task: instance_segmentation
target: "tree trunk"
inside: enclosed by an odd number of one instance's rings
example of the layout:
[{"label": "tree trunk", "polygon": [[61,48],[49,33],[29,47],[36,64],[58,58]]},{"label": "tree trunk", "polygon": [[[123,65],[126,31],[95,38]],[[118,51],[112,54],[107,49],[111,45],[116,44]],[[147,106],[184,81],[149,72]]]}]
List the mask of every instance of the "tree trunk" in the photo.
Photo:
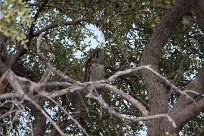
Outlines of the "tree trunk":
[{"label": "tree trunk", "polygon": [[[160,59],[162,51],[163,48],[168,39],[171,34],[172,30],[175,30],[177,26],[182,19],[185,14],[189,11],[190,7],[194,4],[194,0],[176,0],[174,5],[168,12],[161,20],[161,22],[156,29],[154,33],[153,33],[149,43],[145,48],[141,59],[140,65],[151,65],[154,70],[158,71]],[[150,105],[150,109],[149,113],[150,115],[161,114],[167,114],[169,113],[168,104],[168,93],[164,85],[158,77],[150,71],[146,70],[142,70],[141,73],[144,83],[145,87],[147,90],[148,94],[148,98]],[[148,136],[166,136],[167,134],[174,135],[178,135],[179,130],[182,125],[183,122],[176,122],[178,121],[174,120],[179,118],[177,111],[174,116],[172,114],[172,118],[177,124],[177,128],[174,128],[170,122],[165,118],[158,119],[152,120],[147,121],[147,128],[148,128],[147,132]]]},{"label": "tree trunk", "polygon": [[[44,115],[43,115],[41,111],[34,106],[30,104],[27,105],[29,105],[29,109],[30,107],[35,118],[34,124],[33,127],[33,136],[43,136],[45,134],[46,126],[46,119]],[[39,105],[42,106],[43,106],[43,100],[40,99],[38,102]]]},{"label": "tree trunk", "polygon": [[165,118],[163,118],[161,119],[149,120],[147,123],[147,129],[148,127],[147,135],[150,136],[165,136],[169,134],[172,135],[178,135],[178,128],[174,128],[170,122]]}]

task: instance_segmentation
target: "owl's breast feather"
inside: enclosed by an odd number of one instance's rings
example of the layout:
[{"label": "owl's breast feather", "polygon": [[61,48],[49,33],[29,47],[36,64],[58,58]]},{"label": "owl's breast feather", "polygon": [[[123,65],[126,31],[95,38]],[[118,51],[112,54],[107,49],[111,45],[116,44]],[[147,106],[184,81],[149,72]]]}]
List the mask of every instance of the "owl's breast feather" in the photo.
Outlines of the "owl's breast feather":
[{"label": "owl's breast feather", "polygon": [[99,64],[95,63],[94,62],[90,68],[90,74],[91,72],[90,77],[90,81],[94,81],[101,80],[103,79],[105,74],[104,71],[104,65]]}]

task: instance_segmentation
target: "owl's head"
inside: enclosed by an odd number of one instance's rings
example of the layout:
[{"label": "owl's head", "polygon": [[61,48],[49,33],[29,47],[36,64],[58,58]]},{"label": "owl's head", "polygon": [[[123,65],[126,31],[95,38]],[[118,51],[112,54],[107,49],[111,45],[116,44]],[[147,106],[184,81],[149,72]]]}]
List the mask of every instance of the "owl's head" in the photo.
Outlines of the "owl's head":
[{"label": "owl's head", "polygon": [[96,63],[103,64],[104,62],[104,54],[102,50],[103,49],[97,48],[95,50],[94,48],[91,52],[91,57],[90,57],[92,61],[92,63]]}]

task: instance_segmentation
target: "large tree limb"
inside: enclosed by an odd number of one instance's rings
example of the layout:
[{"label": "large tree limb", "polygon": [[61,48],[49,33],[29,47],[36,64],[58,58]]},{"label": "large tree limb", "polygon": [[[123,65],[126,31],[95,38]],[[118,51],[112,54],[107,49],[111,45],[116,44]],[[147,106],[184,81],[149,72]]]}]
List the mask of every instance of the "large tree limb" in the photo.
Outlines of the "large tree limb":
[{"label": "large tree limb", "polygon": [[[203,99],[204,99],[202,95],[203,95],[204,91],[204,65],[202,68],[195,79],[190,82],[187,86],[185,90],[192,90],[198,93],[199,93],[199,95],[191,94],[191,98],[192,97],[196,100],[194,101],[190,101],[192,100],[185,98],[187,97],[180,96],[176,103],[170,111],[170,113],[174,116],[174,120],[178,120],[181,126],[185,124],[185,122],[189,120],[190,118],[199,114],[201,110],[202,112],[204,104],[201,103],[201,101],[204,101]],[[177,119],[180,118],[181,118],[181,120]],[[179,114],[174,114],[177,113]],[[182,119],[181,117],[182,114]],[[187,111],[188,109],[188,113]]]},{"label": "large tree limb", "polygon": [[204,111],[204,97],[201,97],[200,99],[195,102],[194,102],[190,104],[174,110],[171,110],[169,113],[170,116],[175,122],[178,127],[177,129],[181,129],[186,123],[186,122],[195,117],[198,115],[199,115],[199,113]]},{"label": "large tree limb", "polygon": [[0,53],[3,51],[5,43],[6,43],[7,37],[3,35],[4,34],[0,32]]},{"label": "large tree limb", "polygon": [[[183,17],[189,10],[193,3],[193,0],[179,0],[175,1],[175,4],[161,20],[161,22],[156,29],[153,34],[148,45],[145,48],[142,57],[140,65],[152,65],[155,70],[158,70],[158,66],[163,48],[169,37],[173,29],[174,30],[176,26],[179,23]],[[168,111],[168,99],[167,97],[165,87],[164,89],[163,84],[158,81],[158,77],[149,71],[145,70],[142,70],[141,72],[144,82],[145,86],[148,91],[148,97],[150,101],[151,104],[150,109],[152,114],[158,113],[159,112],[163,113]],[[158,112],[158,107],[160,107],[160,109]]]},{"label": "large tree limb", "polygon": [[[7,37],[3,35],[4,34],[0,32],[0,54],[2,54],[4,47],[6,43]],[[0,76],[5,73],[6,69],[7,71],[7,66],[6,65],[3,61],[2,59],[3,59],[1,55],[0,58]]]},{"label": "large tree limb", "polygon": [[[161,21],[152,35],[149,44],[145,47],[141,60],[140,65],[152,65],[155,71],[158,71],[160,59],[161,58],[162,50],[164,46],[172,32],[176,27],[182,19],[185,14],[189,11],[190,7],[194,4],[194,0],[176,0],[174,5],[173,6],[161,20]],[[150,105],[150,115],[166,113],[168,112],[168,96],[166,90],[166,89],[163,84],[164,83],[159,82],[159,81],[158,77],[149,71],[145,70],[142,70],[141,73],[144,83],[145,87],[147,90],[148,94],[148,98]],[[160,135],[162,131],[162,133],[169,132],[169,133],[176,132],[176,128],[169,127],[168,123],[160,119],[157,120],[149,121],[148,121],[147,125],[149,126],[148,129],[148,135]],[[156,126],[152,125],[154,124],[158,124]],[[161,128],[164,128],[168,130],[164,130]]]},{"label": "large tree limb", "polygon": [[202,0],[195,0],[196,4],[195,3],[196,7],[196,15],[195,13],[197,21],[198,25],[203,33],[204,33],[204,1]]}]

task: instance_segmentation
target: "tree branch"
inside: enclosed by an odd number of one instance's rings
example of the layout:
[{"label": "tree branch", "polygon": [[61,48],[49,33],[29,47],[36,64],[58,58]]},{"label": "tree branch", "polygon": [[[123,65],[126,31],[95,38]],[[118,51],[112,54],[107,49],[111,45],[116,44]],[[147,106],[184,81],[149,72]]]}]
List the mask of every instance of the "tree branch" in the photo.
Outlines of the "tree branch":
[{"label": "tree branch", "polygon": [[3,50],[6,43],[7,37],[2,34],[4,33],[0,32],[0,54],[1,54]]},{"label": "tree branch", "polygon": [[196,7],[196,13],[195,11],[196,15],[195,13],[196,17],[196,18],[198,25],[203,33],[204,33],[204,1],[202,0],[195,0],[196,4],[195,3]]},{"label": "tree branch", "polygon": [[[183,123],[180,124],[182,125],[188,120],[194,116],[198,115],[203,109],[204,104],[203,106],[201,103],[201,101],[204,101],[202,96],[204,92],[204,64],[203,66],[195,79],[190,82],[187,86],[185,90],[193,90],[193,91],[198,93],[199,95],[192,94],[188,94],[192,97],[190,98],[194,98],[194,101],[192,101],[183,96],[180,96],[176,102],[176,103],[170,111],[172,114],[172,115],[176,112],[178,113],[171,117],[174,117],[172,118],[179,121]],[[180,118],[181,114],[183,117],[181,121],[177,118]],[[201,99],[198,99],[199,98]]]},{"label": "tree branch", "polygon": [[176,127],[176,126],[175,122],[172,119],[168,114],[160,114],[151,116],[139,117],[133,118],[135,117],[128,117],[128,115],[123,115],[117,112],[110,107],[109,106],[101,97],[94,94],[93,95],[93,90],[89,90],[91,91],[86,95],[86,97],[91,98],[97,101],[101,106],[102,107],[108,111],[109,113],[114,115],[119,118],[131,121],[133,122],[142,121],[153,119],[164,118],[168,118],[169,122],[171,122],[173,127],[177,128]]},{"label": "tree branch", "polygon": [[[39,13],[42,11],[49,0],[43,0],[42,5],[41,3],[34,17],[34,20],[30,27],[28,34],[28,41],[27,46],[29,45],[31,40],[33,36],[33,32],[35,24],[36,21],[39,16]],[[16,54],[12,55],[9,63],[9,67],[11,68],[21,56],[25,54],[27,49],[24,47],[20,47],[20,48]]]},{"label": "tree branch", "polygon": [[47,98],[57,105],[58,106],[59,106],[62,111],[74,122],[75,122],[80,129],[88,136],[90,135],[86,132],[86,131],[80,124],[77,120],[72,117],[66,110],[66,109],[59,104],[53,99],[45,95],[43,97]]},{"label": "tree branch", "polygon": [[77,25],[81,23],[83,21],[88,21],[84,18],[79,18],[81,19],[77,19],[70,21],[65,21],[65,20],[61,22],[59,22],[55,21],[58,23],[53,23],[48,25],[43,28],[42,28],[39,30],[33,33],[33,36],[38,36],[42,33],[48,31],[50,29],[57,27],[61,25]]}]

